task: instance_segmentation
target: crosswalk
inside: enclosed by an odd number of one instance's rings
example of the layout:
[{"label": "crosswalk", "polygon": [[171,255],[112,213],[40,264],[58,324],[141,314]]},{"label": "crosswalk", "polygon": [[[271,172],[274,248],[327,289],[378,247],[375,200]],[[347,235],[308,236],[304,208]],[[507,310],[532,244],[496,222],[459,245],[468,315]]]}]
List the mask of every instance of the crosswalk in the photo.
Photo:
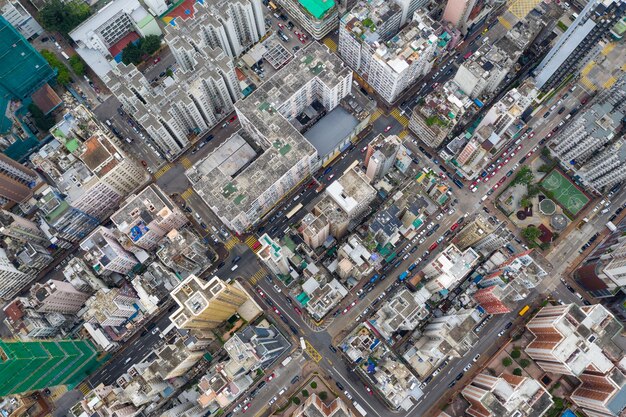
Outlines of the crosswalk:
[{"label": "crosswalk", "polygon": [[184,157],[181,159],[181,163],[185,169],[189,169],[193,164],[189,159],[188,157]]},{"label": "crosswalk", "polygon": [[394,108],[391,113],[391,114],[403,127],[407,127],[409,123],[409,120],[405,115],[401,114],[400,110],[398,108]]},{"label": "crosswalk", "polygon": [[229,250],[230,250],[240,243],[239,241],[236,237],[232,236],[231,237],[225,244],[225,247]]},{"label": "crosswalk", "polygon": [[260,248],[260,246],[255,249],[255,247],[254,247],[258,242],[257,238],[253,235],[250,236],[245,239],[245,243],[255,252],[257,252]]},{"label": "crosswalk", "polygon": [[172,165],[169,163],[168,163],[155,172],[154,176],[157,180],[159,178],[171,169]]},{"label": "crosswalk", "polygon": [[267,275],[267,271],[266,271],[263,269],[259,269],[255,274],[250,277],[249,281],[251,285],[256,285],[257,282],[261,279]]},{"label": "crosswalk", "polygon": [[397,136],[401,139],[404,139],[408,134],[408,130],[404,129],[406,130],[401,131]]},{"label": "crosswalk", "polygon": [[305,345],[306,347],[305,352],[317,363],[321,362],[322,357],[319,353],[308,341],[309,340],[305,340]]},{"label": "crosswalk", "polygon": [[82,393],[86,396],[91,390],[87,383],[83,382],[76,388]]},{"label": "crosswalk", "polygon": [[337,50],[337,44],[331,39],[327,37],[328,38],[324,38],[323,42],[331,51],[336,52]]},{"label": "crosswalk", "polygon": [[371,124],[375,121],[383,114],[383,110],[382,110],[379,108],[377,108],[375,112],[372,115],[370,119],[370,124]]},{"label": "crosswalk", "polygon": [[181,197],[185,200],[186,200],[192,196],[194,191],[190,186],[189,188],[184,191],[181,195]]}]

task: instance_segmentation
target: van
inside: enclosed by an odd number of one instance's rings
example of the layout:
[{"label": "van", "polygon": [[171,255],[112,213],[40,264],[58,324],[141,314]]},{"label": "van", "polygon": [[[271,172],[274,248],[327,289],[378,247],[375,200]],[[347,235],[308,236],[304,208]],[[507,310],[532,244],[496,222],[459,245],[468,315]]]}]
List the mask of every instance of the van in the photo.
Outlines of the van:
[{"label": "van", "polygon": [[129,138],[125,138],[126,142],[130,144],[131,142],[132,144],[132,140]]},{"label": "van", "polygon": [[283,395],[286,391],[286,387],[283,387],[278,393],[277,395],[279,396]]},{"label": "van", "polygon": [[484,202],[488,197],[488,195],[484,195],[481,199],[481,202]]},{"label": "van", "polygon": [[298,200],[300,197],[300,195],[296,195],[293,199],[294,202]]},{"label": "van", "polygon": [[231,271],[235,271],[238,267],[238,266],[236,263],[231,269]]}]

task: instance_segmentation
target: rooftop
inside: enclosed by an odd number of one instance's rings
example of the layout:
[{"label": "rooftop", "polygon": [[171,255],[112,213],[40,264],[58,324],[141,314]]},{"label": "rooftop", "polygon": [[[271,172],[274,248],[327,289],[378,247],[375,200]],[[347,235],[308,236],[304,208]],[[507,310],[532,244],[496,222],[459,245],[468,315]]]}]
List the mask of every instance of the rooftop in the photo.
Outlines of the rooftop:
[{"label": "rooftop", "polygon": [[335,7],[335,3],[334,0],[298,0],[299,4],[303,7],[313,16],[318,19],[322,18],[328,11]]},{"label": "rooftop", "polygon": [[[393,1],[381,0],[359,1],[341,20],[347,30],[351,33],[354,38],[371,45],[380,42],[386,41],[389,37],[395,33],[398,28],[401,11],[400,6]],[[394,21],[394,17],[397,17],[397,22],[392,27],[387,28],[388,23]]]}]

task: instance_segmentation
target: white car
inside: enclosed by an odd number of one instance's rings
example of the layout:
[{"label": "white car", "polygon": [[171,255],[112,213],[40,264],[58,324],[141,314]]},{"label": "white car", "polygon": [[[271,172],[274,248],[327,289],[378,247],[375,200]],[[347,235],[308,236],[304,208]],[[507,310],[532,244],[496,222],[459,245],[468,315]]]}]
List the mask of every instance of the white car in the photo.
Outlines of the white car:
[{"label": "white car", "polygon": [[467,372],[473,365],[473,363],[468,363],[463,369],[464,372]]},{"label": "white car", "polygon": [[351,394],[346,390],[347,391],[344,391],[345,396],[350,400],[352,400],[352,398],[353,398]]},{"label": "white car", "polygon": [[477,354],[472,360],[473,362],[477,362],[477,361],[481,355],[479,354]]},{"label": "white car", "polygon": [[420,245],[424,243],[425,239],[426,238],[421,238],[418,243],[420,244]]},{"label": "white car", "polygon": [[432,222],[427,225],[427,230],[431,230],[434,225]]},{"label": "white car", "polygon": [[281,293],[281,291],[280,287],[277,286],[279,285],[274,284],[273,288],[274,288],[276,292]]},{"label": "white car", "polygon": [[436,216],[436,220],[442,220],[440,219],[444,216],[442,215],[444,214],[440,213]]}]

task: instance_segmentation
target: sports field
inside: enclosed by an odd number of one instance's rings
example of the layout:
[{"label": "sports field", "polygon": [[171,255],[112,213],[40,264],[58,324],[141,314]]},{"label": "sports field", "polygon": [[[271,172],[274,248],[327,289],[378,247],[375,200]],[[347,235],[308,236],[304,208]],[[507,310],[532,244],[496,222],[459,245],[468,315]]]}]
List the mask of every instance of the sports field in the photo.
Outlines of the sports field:
[{"label": "sports field", "polygon": [[575,186],[571,181],[558,171],[554,170],[545,177],[540,183],[542,188],[551,193],[551,196],[568,212],[575,217],[581,209],[590,201],[588,197]]}]

